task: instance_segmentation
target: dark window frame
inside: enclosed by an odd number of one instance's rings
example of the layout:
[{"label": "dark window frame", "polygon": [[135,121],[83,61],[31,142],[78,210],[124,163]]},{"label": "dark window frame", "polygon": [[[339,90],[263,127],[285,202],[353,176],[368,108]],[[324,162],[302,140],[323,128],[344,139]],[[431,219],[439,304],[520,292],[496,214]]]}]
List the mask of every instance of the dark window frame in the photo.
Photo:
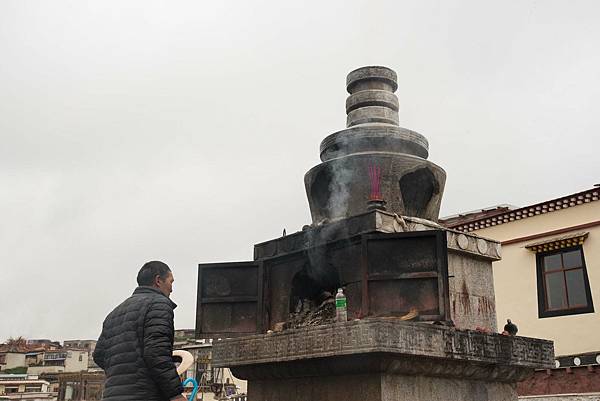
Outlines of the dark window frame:
[{"label": "dark window frame", "polygon": [[[577,245],[556,250],[541,252],[536,254],[537,287],[538,301],[538,312],[539,318],[573,315],[588,313],[594,313],[594,309],[591,291],[584,254],[583,246]],[[578,307],[548,310],[546,303],[547,298],[546,293],[546,283],[543,259],[547,256],[568,252],[578,250],[580,251],[582,265],[581,269],[583,275],[585,295],[587,303],[586,307]],[[580,268],[572,269],[564,269],[564,265],[562,269],[556,271],[575,270]]]}]

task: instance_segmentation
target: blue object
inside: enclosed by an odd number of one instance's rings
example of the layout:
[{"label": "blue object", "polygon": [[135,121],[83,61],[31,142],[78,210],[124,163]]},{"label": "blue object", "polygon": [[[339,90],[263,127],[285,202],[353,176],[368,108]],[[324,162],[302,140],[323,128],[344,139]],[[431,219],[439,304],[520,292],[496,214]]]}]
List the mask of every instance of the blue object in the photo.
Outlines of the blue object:
[{"label": "blue object", "polygon": [[188,378],[181,384],[185,387],[187,384],[192,383],[193,385],[193,390],[189,398],[189,401],[194,401],[198,391],[199,387],[198,382],[193,378]]}]

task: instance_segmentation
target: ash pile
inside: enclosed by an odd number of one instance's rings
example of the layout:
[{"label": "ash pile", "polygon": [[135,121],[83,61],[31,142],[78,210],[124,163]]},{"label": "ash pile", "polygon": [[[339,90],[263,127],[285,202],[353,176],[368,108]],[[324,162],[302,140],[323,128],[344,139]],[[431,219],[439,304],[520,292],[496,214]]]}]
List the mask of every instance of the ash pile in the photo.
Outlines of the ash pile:
[{"label": "ash pile", "polygon": [[320,294],[316,301],[312,299],[299,299],[295,307],[294,311],[290,313],[288,321],[284,322],[281,328],[282,330],[322,325],[335,323],[336,315],[335,298],[331,292],[325,291]]}]

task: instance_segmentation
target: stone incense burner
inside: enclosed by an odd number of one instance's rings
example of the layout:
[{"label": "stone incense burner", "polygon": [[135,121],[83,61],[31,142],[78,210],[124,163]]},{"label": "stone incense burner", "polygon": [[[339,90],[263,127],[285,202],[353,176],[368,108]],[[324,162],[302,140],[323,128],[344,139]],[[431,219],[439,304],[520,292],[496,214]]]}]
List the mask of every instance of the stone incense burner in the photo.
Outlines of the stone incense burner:
[{"label": "stone incense burner", "polygon": [[[447,229],[437,223],[446,173],[428,159],[428,142],[421,134],[399,127],[396,73],[387,67],[362,67],[347,76],[346,128],[325,138],[321,144],[321,163],[306,173],[305,182],[313,222],[301,231],[254,245],[254,261],[199,265],[196,331],[197,338],[221,338],[213,348],[213,365],[230,368],[237,377],[248,380],[248,398],[253,401],[300,400],[323,401],[327,400],[494,401],[517,400],[515,384],[538,369],[552,368],[554,357],[552,341],[497,334],[492,262],[501,258],[499,242]],[[322,319],[298,328],[289,324],[301,308],[323,305],[323,294],[334,294],[337,287],[343,287],[348,299],[348,322],[336,323]]]}]

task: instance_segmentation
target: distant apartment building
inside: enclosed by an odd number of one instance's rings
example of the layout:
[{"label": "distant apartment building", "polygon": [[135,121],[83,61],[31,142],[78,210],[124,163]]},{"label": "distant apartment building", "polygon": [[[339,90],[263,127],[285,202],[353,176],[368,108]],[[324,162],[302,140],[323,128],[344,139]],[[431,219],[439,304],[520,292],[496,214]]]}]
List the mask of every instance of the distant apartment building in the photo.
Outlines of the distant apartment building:
[{"label": "distant apartment building", "polygon": [[61,348],[60,342],[47,339],[27,339],[26,344],[28,348],[42,349],[46,350],[59,349]]},{"label": "distant apartment building", "polygon": [[94,350],[96,346],[97,341],[95,340],[65,340],[63,343],[63,348],[68,349],[72,349],[87,350],[91,354]]},{"label": "distant apartment building", "polygon": [[86,350],[89,352],[88,365],[88,369],[93,371],[101,369],[97,366],[92,357],[94,351],[98,340],[65,340],[63,343],[63,349],[73,349]]},{"label": "distant apartment building", "polygon": [[550,339],[554,341],[556,357],[555,369],[539,372],[532,378],[519,385],[519,394],[540,400],[600,400],[600,316],[598,312],[600,301],[600,187],[596,187],[523,207],[503,205],[440,219],[440,223],[454,230],[472,233],[500,241],[502,245],[502,260],[493,263],[494,282],[498,327],[503,327],[509,318],[519,326],[518,335]]},{"label": "distant apartment building", "polygon": [[[186,378],[196,378],[204,401],[215,401],[219,400],[236,401],[246,401],[246,396],[247,382],[234,377],[229,368],[219,368],[212,366],[212,340],[196,340],[187,344],[176,344],[176,349],[188,351],[194,356],[194,363],[187,371],[182,374],[182,380]],[[188,386],[184,395],[188,398],[191,390]]]},{"label": "distant apartment building", "polygon": [[89,355],[89,350],[73,349],[62,349],[60,350],[47,351],[43,353],[43,358],[36,364],[29,366],[27,372],[30,374],[51,374],[86,371],[88,369]]},{"label": "distant apartment building", "polygon": [[7,400],[25,400],[32,401],[55,400],[56,394],[49,391],[49,382],[38,378],[39,377],[26,374],[0,374],[0,396]]}]

